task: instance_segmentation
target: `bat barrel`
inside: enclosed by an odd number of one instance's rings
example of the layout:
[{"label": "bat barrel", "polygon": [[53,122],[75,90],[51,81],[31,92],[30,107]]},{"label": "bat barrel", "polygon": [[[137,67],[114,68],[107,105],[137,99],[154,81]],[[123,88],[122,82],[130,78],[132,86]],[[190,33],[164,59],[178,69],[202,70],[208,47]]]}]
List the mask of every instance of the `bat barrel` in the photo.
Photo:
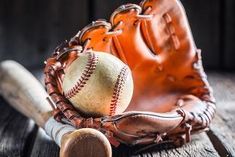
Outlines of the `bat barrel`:
[{"label": "bat barrel", "polygon": [[39,81],[28,71],[22,66],[16,62],[14,61],[4,61],[0,63],[0,93],[11,106],[26,116],[33,119],[39,127],[44,127],[45,124],[51,115],[52,108],[47,100],[48,95]]}]

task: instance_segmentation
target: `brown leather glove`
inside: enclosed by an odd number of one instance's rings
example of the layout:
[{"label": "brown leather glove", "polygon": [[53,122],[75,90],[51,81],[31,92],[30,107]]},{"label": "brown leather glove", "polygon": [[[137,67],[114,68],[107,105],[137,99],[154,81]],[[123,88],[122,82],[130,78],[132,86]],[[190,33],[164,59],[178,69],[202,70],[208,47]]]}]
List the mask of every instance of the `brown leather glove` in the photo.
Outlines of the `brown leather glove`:
[{"label": "brown leather glove", "polygon": [[[207,129],[215,113],[215,101],[202,66],[200,50],[196,48],[184,10],[181,4],[178,0],[143,0],[140,5],[130,4],[124,5],[115,10],[110,19],[110,23],[102,20],[96,21],[82,29],[76,36],[69,41],[58,47],[52,57],[47,60],[45,71],[45,81],[47,90],[57,107],[55,111],[55,116],[58,120],[67,119],[75,126],[79,128],[84,127],[92,127],[98,129],[106,134],[112,144],[117,145],[119,142],[132,145],[167,142],[172,142],[178,145],[190,141],[190,133],[198,132]],[[77,111],[72,106],[65,98],[61,89],[61,85],[63,81],[64,70],[76,59],[78,53],[85,53],[88,51],[101,51],[113,54],[129,65],[133,73],[134,85],[134,93],[133,98],[129,106],[125,112],[119,115],[96,118],[85,118]]]}]

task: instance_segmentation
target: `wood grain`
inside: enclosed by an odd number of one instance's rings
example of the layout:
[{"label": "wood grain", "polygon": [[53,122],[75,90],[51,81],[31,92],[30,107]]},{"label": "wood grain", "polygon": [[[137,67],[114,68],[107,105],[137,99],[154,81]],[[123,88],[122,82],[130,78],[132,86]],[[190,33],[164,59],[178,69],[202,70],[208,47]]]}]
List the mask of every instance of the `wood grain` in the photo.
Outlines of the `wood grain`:
[{"label": "wood grain", "polygon": [[235,113],[235,81],[235,74],[224,73],[220,74],[216,73],[211,73],[209,76],[209,80],[213,87],[215,96],[217,100],[217,115],[214,120],[211,126],[211,130],[208,134],[215,147],[218,151],[221,156],[235,156],[235,121],[234,117]]},{"label": "wood grain", "polygon": [[52,54],[53,50],[62,42],[66,39],[69,39],[76,34],[78,30],[85,26],[88,22],[88,11],[87,0],[42,0],[38,1],[26,0],[1,0],[0,5],[0,61],[7,59],[12,59],[18,61],[25,66],[30,67],[43,67],[43,62],[48,56]]},{"label": "wood grain", "polygon": [[140,0],[121,0],[117,1],[103,0],[93,0],[91,5],[93,5],[93,9],[94,9],[92,13],[93,14],[92,18],[93,16],[92,20],[103,19],[109,20],[110,17],[114,10],[118,8],[120,6],[124,4],[131,3],[138,4],[142,1]]},{"label": "wood grain", "polygon": [[[217,150],[221,157],[222,156],[229,156],[227,157],[234,156],[235,154],[235,133],[231,130],[235,130],[227,126],[226,122],[220,117],[221,116],[216,115],[212,124],[211,125],[210,129],[211,129],[208,133],[208,135],[210,138],[214,146]],[[226,117],[228,118],[227,115]]]},{"label": "wood grain", "polygon": [[122,156],[131,157],[146,157],[150,156],[163,157],[183,157],[181,156],[188,157],[193,157],[191,156],[200,157],[204,157],[206,156],[211,157],[215,157],[219,156],[216,150],[214,149],[212,144],[209,139],[205,133],[201,133],[203,134],[195,135],[194,134],[193,139],[191,143],[187,144],[182,147],[176,148],[172,147],[174,148],[169,147],[169,145],[158,145],[152,148],[146,150],[142,152],[138,152],[144,147],[139,146],[133,147],[135,148],[130,148],[123,146],[117,149],[113,148],[113,153],[114,157],[124,157]]},{"label": "wood grain", "polygon": [[0,97],[0,112],[1,110],[0,119],[0,156],[3,157],[18,157],[25,156],[29,155],[31,151],[31,147],[34,143],[35,136],[37,131],[37,128],[35,124],[27,118],[13,109]]},{"label": "wood grain", "polygon": [[55,142],[50,139],[50,137],[48,137],[44,131],[45,130],[39,129],[37,133],[36,140],[35,138],[35,143],[32,149],[32,152],[30,156],[33,157],[44,157],[48,156],[53,157],[57,157],[59,156],[59,152],[60,148],[57,146]]},{"label": "wood grain", "polygon": [[220,52],[220,45],[223,39],[220,38],[220,17],[221,11],[220,0],[189,0],[191,1],[186,0],[182,0],[182,4],[184,5],[192,31],[195,41],[196,44],[198,48],[202,49],[202,55],[204,66],[207,68],[211,68],[216,69],[220,68]]},{"label": "wood grain", "polygon": [[[117,1],[103,0],[72,0],[68,1],[64,0],[42,0],[38,1],[22,0],[15,1],[13,0],[0,0],[0,60],[7,59],[13,59],[18,61],[24,65],[32,67],[43,67],[43,61],[51,54],[55,47],[63,41],[63,40],[71,38],[76,32],[92,21],[98,18],[104,18],[108,20],[114,9],[125,3],[139,3],[141,0],[121,0]],[[231,70],[235,70],[235,63],[233,60],[235,59],[234,50],[235,33],[234,29],[235,23],[234,16],[235,8],[234,10],[235,2],[232,0],[182,0],[182,2],[185,7],[192,30],[197,46],[203,50],[204,65],[209,68],[219,69],[224,68]]]},{"label": "wood grain", "polygon": [[235,24],[235,17],[234,19],[235,11],[235,1],[233,0],[226,0],[222,1],[224,4],[224,8],[223,21],[223,25],[224,23],[222,33],[224,40],[222,44],[224,44],[224,52],[223,52],[225,56],[224,59],[225,68],[227,69],[234,70],[235,68],[235,61],[234,63],[235,57],[235,52],[234,54],[235,46],[235,30],[234,32]]}]

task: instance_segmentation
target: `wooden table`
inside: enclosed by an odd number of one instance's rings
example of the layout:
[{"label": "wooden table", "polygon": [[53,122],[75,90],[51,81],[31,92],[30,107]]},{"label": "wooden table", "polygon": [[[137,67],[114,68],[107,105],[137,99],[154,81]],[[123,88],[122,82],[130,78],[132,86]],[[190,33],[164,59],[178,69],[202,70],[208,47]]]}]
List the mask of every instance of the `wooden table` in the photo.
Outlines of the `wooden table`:
[{"label": "wooden table", "polygon": [[[192,142],[179,148],[166,148],[166,146],[154,147],[147,151],[139,153],[135,152],[140,148],[134,148],[132,149],[122,146],[118,149],[113,149],[113,156],[119,157],[123,156],[124,157],[161,157],[170,156],[168,157],[191,156],[200,157],[235,156],[235,73],[222,73],[210,72],[208,78],[214,90],[214,94],[217,100],[217,113],[210,127],[210,131],[193,136]],[[1,97],[0,100],[0,157],[48,157],[46,156],[57,157],[59,153],[59,147],[45,135],[44,131],[38,128],[34,123],[7,105],[7,104]],[[43,76],[39,73],[34,73],[40,80]]]}]

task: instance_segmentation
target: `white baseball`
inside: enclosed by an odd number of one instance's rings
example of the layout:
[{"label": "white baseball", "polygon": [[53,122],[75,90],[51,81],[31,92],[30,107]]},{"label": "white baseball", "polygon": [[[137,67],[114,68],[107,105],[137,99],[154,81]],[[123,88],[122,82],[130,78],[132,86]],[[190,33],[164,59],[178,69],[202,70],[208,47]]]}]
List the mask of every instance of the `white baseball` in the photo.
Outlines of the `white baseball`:
[{"label": "white baseball", "polygon": [[120,60],[114,56],[106,53],[89,51],[80,55],[76,60],[72,62],[70,66],[65,70],[65,74],[62,87],[64,94],[68,100],[72,103],[74,107],[85,114],[97,117],[102,116],[113,115],[121,113],[126,109],[130,102],[132,97],[133,91],[133,81],[131,73],[129,67]]}]

